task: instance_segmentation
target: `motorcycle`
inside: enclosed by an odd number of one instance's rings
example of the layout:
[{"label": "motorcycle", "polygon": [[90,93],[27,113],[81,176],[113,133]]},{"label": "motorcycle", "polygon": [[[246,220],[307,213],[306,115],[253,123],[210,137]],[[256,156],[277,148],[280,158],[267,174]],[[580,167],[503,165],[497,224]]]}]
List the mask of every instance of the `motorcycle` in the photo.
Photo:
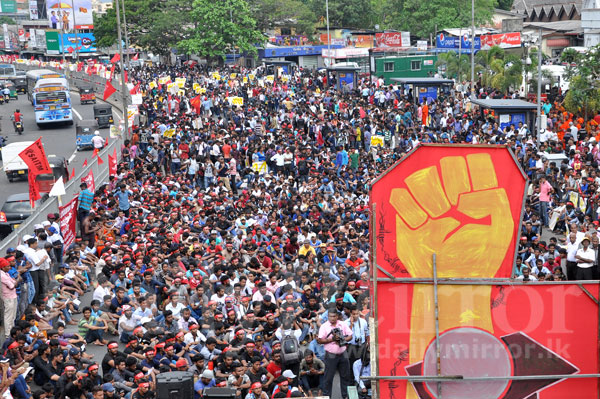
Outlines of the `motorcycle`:
[{"label": "motorcycle", "polygon": [[4,96],[2,95],[0,95],[0,105],[3,105],[4,103]]},{"label": "motorcycle", "polygon": [[23,132],[23,126],[22,122],[16,122],[14,123],[15,127],[15,132],[19,134],[20,136]]},{"label": "motorcycle", "polygon": [[9,103],[10,99],[10,95],[8,94],[4,94],[4,101],[7,103]]}]

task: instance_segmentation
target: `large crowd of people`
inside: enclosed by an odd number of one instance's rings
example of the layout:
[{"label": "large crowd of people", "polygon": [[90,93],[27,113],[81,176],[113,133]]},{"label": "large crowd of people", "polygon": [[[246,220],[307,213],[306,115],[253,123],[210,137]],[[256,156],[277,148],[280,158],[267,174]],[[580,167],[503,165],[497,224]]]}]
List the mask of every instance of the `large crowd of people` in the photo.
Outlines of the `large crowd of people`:
[{"label": "large crowd of people", "polygon": [[[420,104],[406,88],[384,85],[381,79],[360,78],[354,88],[335,89],[335,76],[300,69],[270,80],[266,68],[223,70],[217,75],[204,67],[135,67],[129,74],[144,94],[138,123],[123,146],[117,174],[93,193],[82,182],[78,208],[79,232],[74,244],[64,246],[57,215],[53,214],[0,259],[5,337],[0,365],[0,391],[15,398],[156,398],[159,374],[176,370],[193,373],[195,398],[201,398],[205,388],[226,387],[234,389],[237,398],[262,399],[330,395],[338,372],[341,398],[348,398],[348,388],[355,388],[362,399],[370,396],[370,382],[359,377],[370,375],[369,332],[369,182],[420,143],[500,143],[510,146],[533,183],[528,196],[514,277],[527,281],[538,279],[593,278],[598,268],[597,201],[597,130],[562,110],[559,102],[544,108],[550,125],[536,148],[535,135],[525,125],[501,127],[469,104],[467,97],[458,90]],[[186,79],[187,94],[168,93],[166,84],[155,84],[163,76]],[[91,345],[107,348],[103,359],[93,358],[84,350]],[[564,154],[564,162],[549,162],[544,154]],[[501,97],[498,93],[478,87],[478,96]],[[542,239],[542,229],[553,230],[559,238]],[[229,97],[242,97],[243,105],[230,105]],[[194,83],[203,89],[197,95],[192,88]],[[558,233],[569,230],[564,243]]]}]

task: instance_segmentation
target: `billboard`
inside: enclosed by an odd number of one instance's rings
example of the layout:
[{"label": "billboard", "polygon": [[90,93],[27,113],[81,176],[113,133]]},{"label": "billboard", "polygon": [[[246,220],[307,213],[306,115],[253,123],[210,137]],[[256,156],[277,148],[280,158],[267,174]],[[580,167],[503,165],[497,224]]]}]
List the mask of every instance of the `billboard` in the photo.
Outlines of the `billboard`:
[{"label": "billboard", "polygon": [[384,33],[376,33],[376,37],[377,47],[389,47],[393,48],[404,47],[410,47],[410,32],[386,32]]},{"label": "billboard", "polygon": [[352,39],[351,39],[354,44],[355,47],[364,48],[370,48],[374,47],[374,36],[372,35],[352,35]]},{"label": "billboard", "polygon": [[45,31],[46,50],[47,54],[55,55],[61,53],[61,42],[60,44],[61,39],[58,31]]},{"label": "billboard", "polygon": [[47,0],[46,3],[49,26],[52,29],[62,30],[64,32],[72,32],[75,28],[80,29],[93,29],[92,3],[91,0]]},{"label": "billboard", "polygon": [[420,145],[374,181],[371,187],[372,224],[375,268],[372,273],[375,331],[371,354],[376,353],[376,375],[381,377],[379,397],[398,399],[431,399],[441,397],[467,399],[552,399],[597,397],[598,387],[598,371],[598,284],[515,281],[511,280],[527,180],[510,150],[503,146]]},{"label": "billboard", "polygon": [[[449,36],[441,32],[436,38],[436,47],[439,49],[453,49],[458,50],[459,48],[466,49],[470,49],[471,45],[470,36],[467,34],[465,34],[461,37]],[[481,50],[481,41],[480,37],[476,37],[474,46],[475,50]]]},{"label": "billboard", "polygon": [[521,47],[521,32],[509,32],[511,33],[493,34],[485,35],[481,36],[481,50],[488,50],[494,46],[498,46],[502,48],[517,48]]},{"label": "billboard", "polygon": [[0,12],[3,13],[17,13],[17,5],[15,0],[0,0]]},{"label": "billboard", "polygon": [[67,53],[74,53],[76,50],[80,53],[85,53],[96,52],[97,50],[95,42],[95,38],[93,33],[78,33],[77,35],[73,33],[69,33],[67,34],[62,34],[62,44],[61,51]]}]

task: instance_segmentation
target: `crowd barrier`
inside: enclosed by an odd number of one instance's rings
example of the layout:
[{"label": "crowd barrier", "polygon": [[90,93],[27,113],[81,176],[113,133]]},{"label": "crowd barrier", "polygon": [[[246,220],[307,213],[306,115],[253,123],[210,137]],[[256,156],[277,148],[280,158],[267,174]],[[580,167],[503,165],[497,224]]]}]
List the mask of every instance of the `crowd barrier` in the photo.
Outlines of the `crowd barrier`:
[{"label": "crowd barrier", "polygon": [[[7,248],[22,244],[22,237],[27,234],[33,234],[35,224],[40,224],[47,219],[47,213],[58,213],[60,206],[65,205],[75,196],[79,194],[81,179],[89,175],[90,169],[93,173],[96,188],[108,182],[109,174],[109,168],[108,155],[113,155],[115,149],[119,160],[121,156],[121,150],[124,139],[122,135],[121,137],[112,137],[108,139],[108,145],[98,153],[98,157],[92,157],[91,151],[88,157],[88,164],[65,184],[65,195],[60,197],[51,197],[34,210],[33,214],[0,243],[0,256],[5,253]],[[66,71],[72,90],[84,83],[92,85],[98,97],[102,98],[106,80],[100,76],[94,75],[90,76],[84,73]],[[125,115],[122,104],[119,100],[121,99],[121,87],[118,83],[113,81],[113,85],[117,91],[107,102],[121,111],[121,115]],[[26,70],[39,69],[39,66],[16,64],[17,69]],[[103,164],[98,164],[98,158],[102,158]]]}]

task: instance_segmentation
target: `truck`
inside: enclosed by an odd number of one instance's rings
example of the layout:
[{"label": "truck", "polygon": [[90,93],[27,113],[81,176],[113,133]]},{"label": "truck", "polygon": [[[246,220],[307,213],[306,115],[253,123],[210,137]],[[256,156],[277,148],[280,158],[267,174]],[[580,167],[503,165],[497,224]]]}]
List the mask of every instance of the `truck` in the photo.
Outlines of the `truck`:
[{"label": "truck", "polygon": [[[32,141],[23,141],[9,144],[2,149],[4,163],[3,167],[10,183],[16,180],[24,180],[28,178],[28,167],[19,155],[22,151],[33,143]],[[53,155],[48,155],[47,160],[52,170],[52,174],[44,174],[36,176],[36,182],[41,193],[49,193],[55,183],[61,176],[65,184],[69,179],[68,164],[64,157]]]},{"label": "truck", "polygon": [[3,168],[10,183],[19,179],[26,179],[27,177],[28,166],[21,158],[19,154],[33,143],[33,141],[23,141],[21,142],[15,142],[7,145],[2,148]]}]

